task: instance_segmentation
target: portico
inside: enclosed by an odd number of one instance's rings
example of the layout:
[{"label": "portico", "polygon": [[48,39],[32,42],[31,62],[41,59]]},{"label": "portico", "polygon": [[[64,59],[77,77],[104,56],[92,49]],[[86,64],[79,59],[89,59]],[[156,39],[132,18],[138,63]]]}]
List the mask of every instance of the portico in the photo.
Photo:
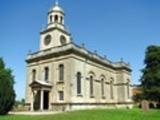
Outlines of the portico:
[{"label": "portico", "polygon": [[34,81],[30,84],[30,86],[32,90],[33,99],[32,99],[33,101],[31,103],[31,109],[29,110],[33,111],[37,111],[41,110],[39,111],[49,110],[49,95],[52,87],[53,86],[49,83],[44,82],[36,80]]}]

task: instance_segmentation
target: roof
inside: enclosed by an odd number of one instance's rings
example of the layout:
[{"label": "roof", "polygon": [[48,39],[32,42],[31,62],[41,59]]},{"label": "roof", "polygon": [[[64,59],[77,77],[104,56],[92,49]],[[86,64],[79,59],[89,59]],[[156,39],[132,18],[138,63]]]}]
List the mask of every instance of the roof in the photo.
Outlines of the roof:
[{"label": "roof", "polygon": [[60,12],[64,14],[64,10],[60,7],[58,3],[57,3],[48,11],[51,12]]},{"label": "roof", "polygon": [[104,65],[105,66],[111,67],[111,68],[115,69],[119,69],[123,68],[129,70],[127,71],[131,71],[130,65],[122,61],[113,63],[114,62],[112,62],[106,58],[101,56],[96,53],[91,52],[85,48],[83,47],[81,47],[71,42],[72,43],[69,43],[63,46],[60,46],[47,49],[42,51],[37,51],[39,52],[29,54],[26,61],[28,63],[42,59],[47,59],[49,57],[53,57],[60,56],[62,52],[64,54],[73,53],[81,56],[85,56],[84,57]]}]

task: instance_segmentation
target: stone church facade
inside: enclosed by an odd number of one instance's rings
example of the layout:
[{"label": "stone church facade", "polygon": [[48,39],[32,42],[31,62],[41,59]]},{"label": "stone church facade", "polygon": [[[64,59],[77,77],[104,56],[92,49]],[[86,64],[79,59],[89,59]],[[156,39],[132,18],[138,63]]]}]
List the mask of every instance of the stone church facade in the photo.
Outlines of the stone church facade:
[{"label": "stone church facade", "polygon": [[25,99],[27,108],[32,111],[41,110],[61,111],[68,110],[82,109],[99,107],[100,108],[126,107],[131,107],[132,103],[131,80],[131,69],[129,65],[122,61],[114,63],[109,60],[105,57],[99,56],[96,52],[92,52],[88,50],[83,46],[79,46],[72,42],[71,34],[68,31],[65,26],[64,21],[65,14],[62,8],[56,3],[48,13],[48,23],[46,28],[40,34],[40,50],[37,52],[28,54],[26,61],[27,63],[27,72],[26,93],[26,97]]}]

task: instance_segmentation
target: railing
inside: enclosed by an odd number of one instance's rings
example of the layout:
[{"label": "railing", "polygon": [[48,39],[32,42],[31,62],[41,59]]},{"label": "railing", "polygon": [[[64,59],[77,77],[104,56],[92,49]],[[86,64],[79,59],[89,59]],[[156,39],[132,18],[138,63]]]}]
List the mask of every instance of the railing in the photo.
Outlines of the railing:
[{"label": "railing", "polygon": [[125,67],[130,68],[130,65],[122,61],[113,63],[114,62],[112,62],[105,57],[103,57],[99,55],[96,53],[92,52],[88,50],[84,47],[78,45],[72,42],[67,44],[66,44],[62,46],[53,47],[48,49],[33,53],[29,54],[28,53],[27,59],[32,59],[37,57],[44,56],[48,54],[56,53],[66,51],[70,49],[73,49],[89,57],[102,62],[111,66],[116,67]]}]

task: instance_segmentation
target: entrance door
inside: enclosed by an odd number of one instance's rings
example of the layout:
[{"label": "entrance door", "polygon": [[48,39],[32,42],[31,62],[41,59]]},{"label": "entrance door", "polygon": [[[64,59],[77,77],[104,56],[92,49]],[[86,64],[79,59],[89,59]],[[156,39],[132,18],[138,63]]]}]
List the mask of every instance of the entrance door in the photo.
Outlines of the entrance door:
[{"label": "entrance door", "polygon": [[44,105],[43,103],[44,107],[44,110],[48,110],[49,108],[49,91],[44,91]]}]

